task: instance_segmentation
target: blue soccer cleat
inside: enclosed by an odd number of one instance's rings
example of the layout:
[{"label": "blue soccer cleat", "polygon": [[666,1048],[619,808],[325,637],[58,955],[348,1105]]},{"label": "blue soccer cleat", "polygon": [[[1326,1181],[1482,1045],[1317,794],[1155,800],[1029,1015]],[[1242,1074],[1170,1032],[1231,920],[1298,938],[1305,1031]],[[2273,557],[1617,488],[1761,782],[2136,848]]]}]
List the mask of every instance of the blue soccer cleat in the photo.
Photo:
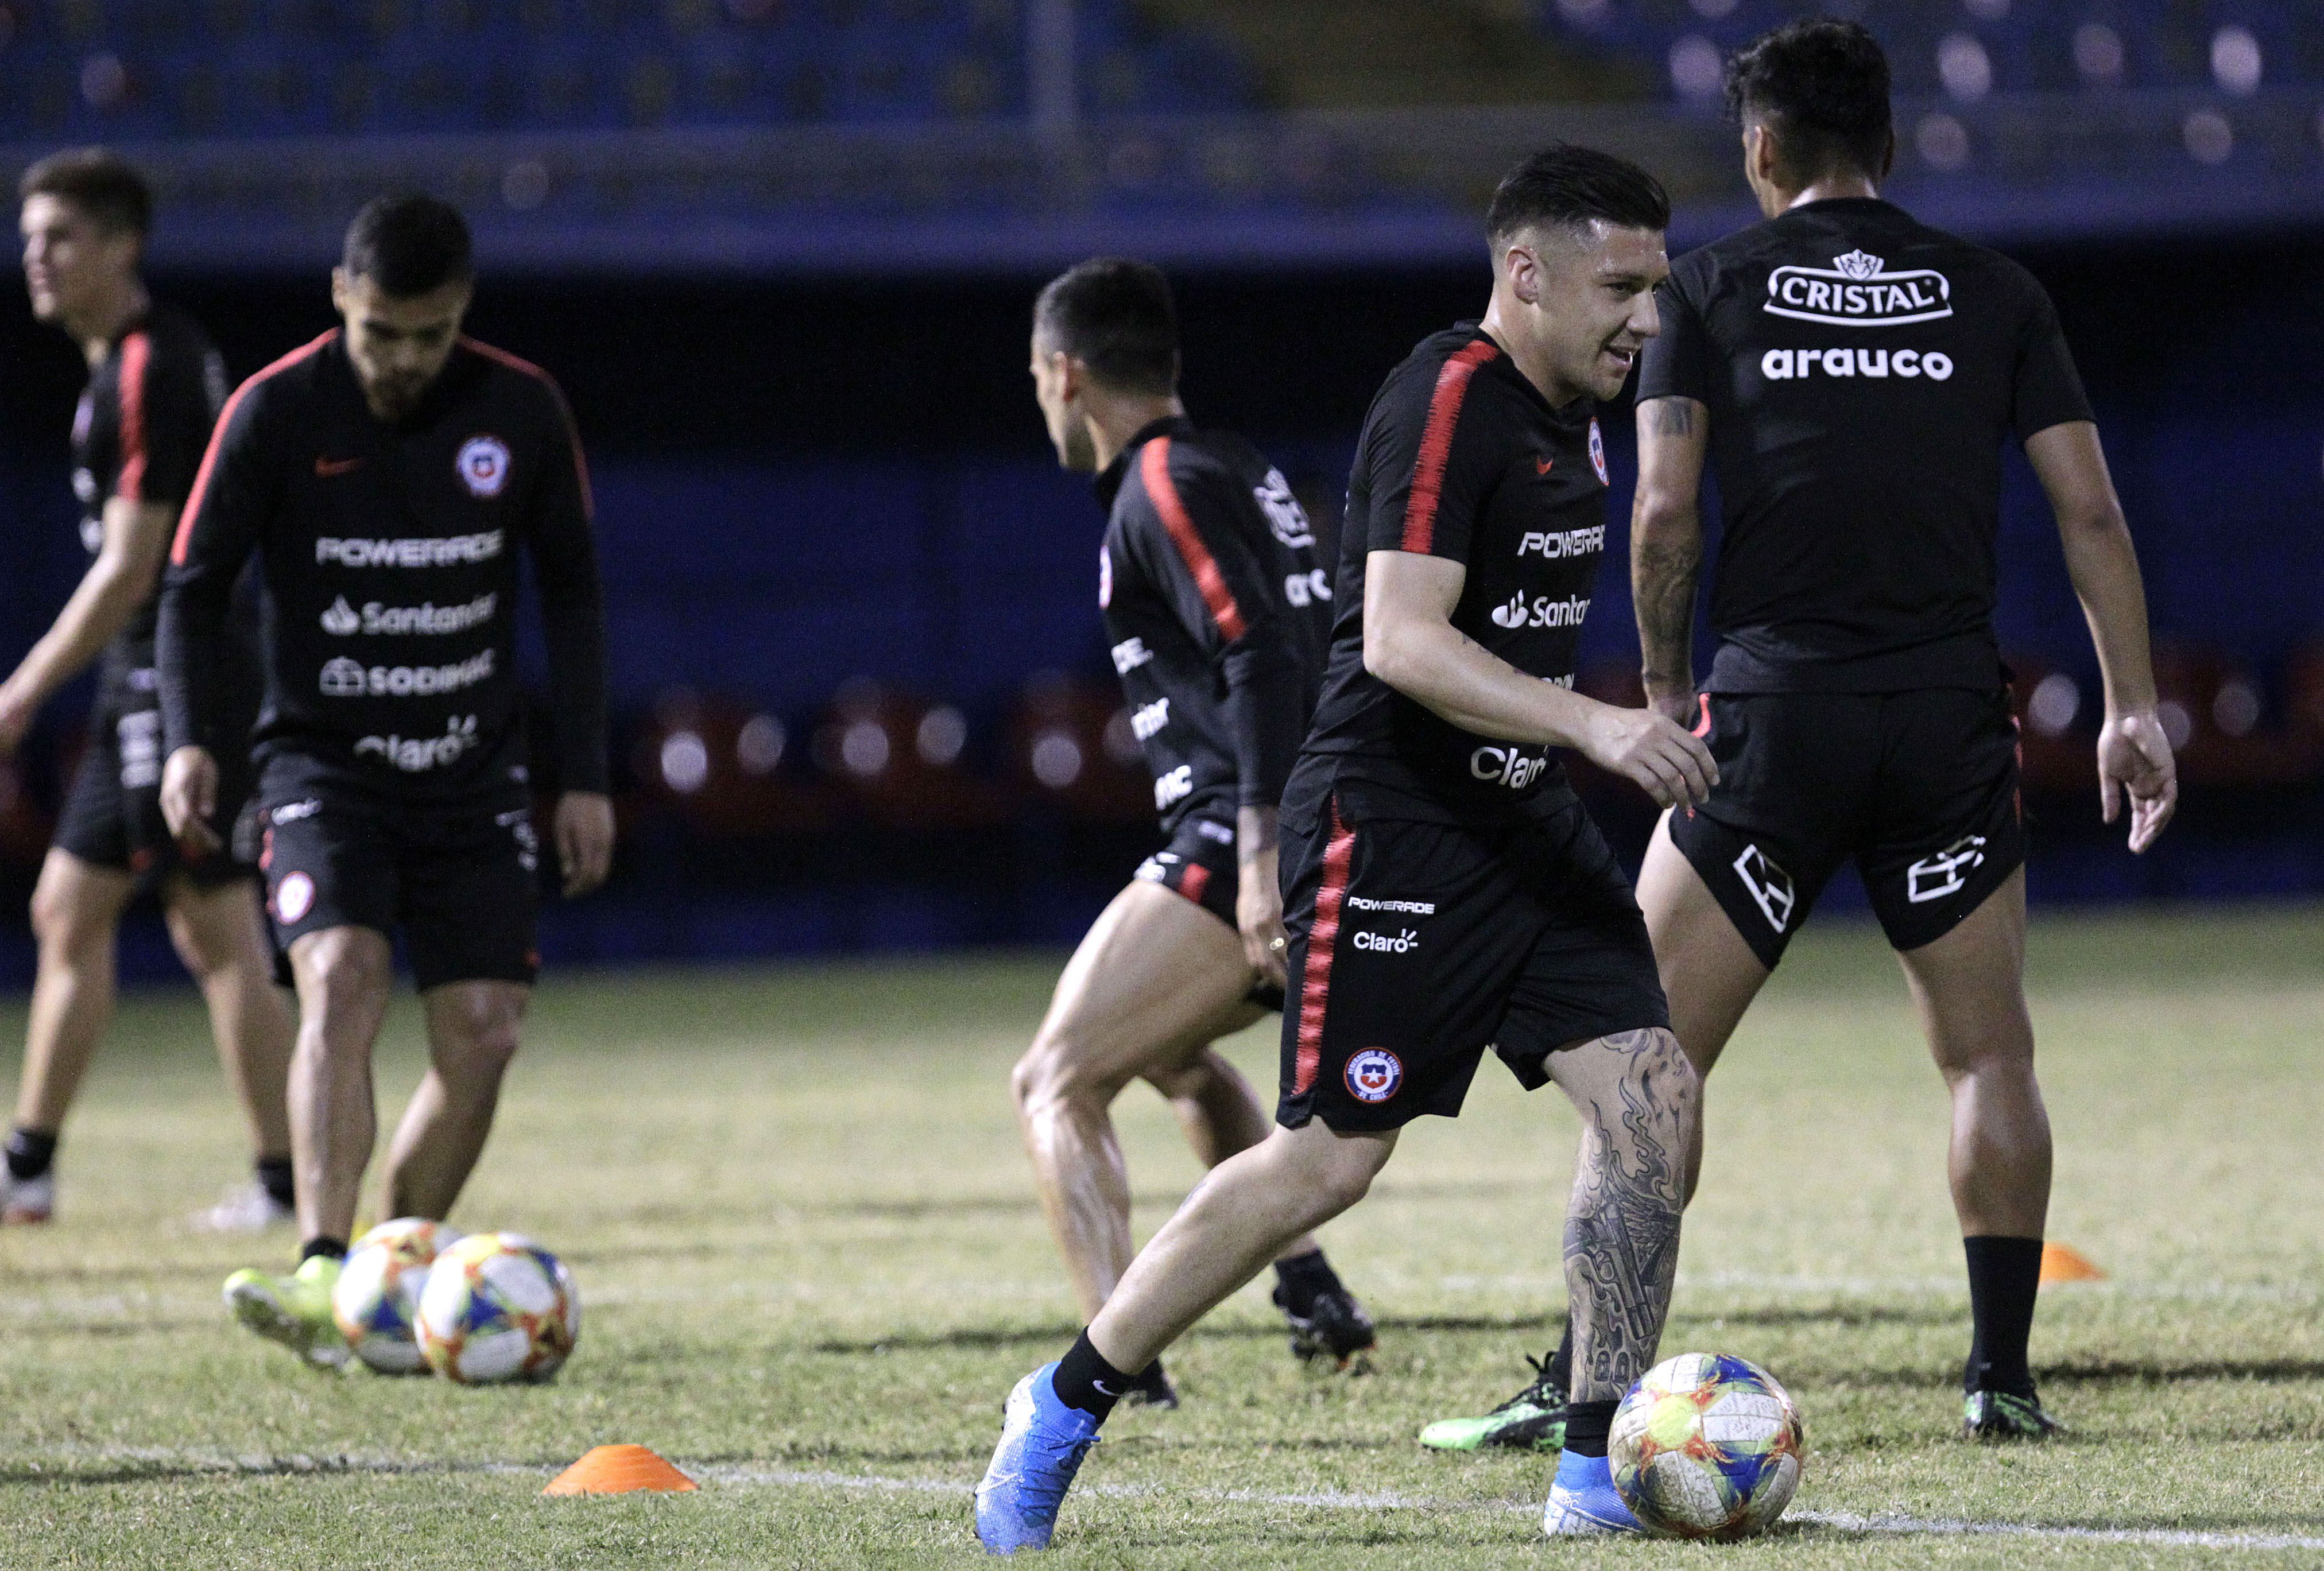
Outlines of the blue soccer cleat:
[{"label": "blue soccer cleat", "polygon": [[1609,1462],[1605,1456],[1584,1457],[1568,1450],[1561,1453],[1557,1473],[1544,1511],[1543,1532],[1551,1537],[1642,1535],[1646,1531],[1622,1500],[1612,1481]]},{"label": "blue soccer cleat", "polygon": [[1051,1362],[1025,1377],[1014,1387],[1004,1407],[1004,1427],[990,1465],[975,1493],[975,1523],[979,1539],[990,1554],[1000,1555],[1048,1548],[1063,1499],[1090,1447],[1098,1441],[1096,1417],[1059,1401],[1053,1383],[1057,1364]]}]

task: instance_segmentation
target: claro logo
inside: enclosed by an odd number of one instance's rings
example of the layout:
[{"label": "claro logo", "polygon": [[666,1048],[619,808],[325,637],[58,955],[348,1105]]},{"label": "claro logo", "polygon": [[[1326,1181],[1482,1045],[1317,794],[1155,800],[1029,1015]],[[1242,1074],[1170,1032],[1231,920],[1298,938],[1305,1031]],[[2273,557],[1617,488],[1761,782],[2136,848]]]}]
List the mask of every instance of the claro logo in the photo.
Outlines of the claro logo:
[{"label": "claro logo", "polygon": [[1949,280],[1932,269],[1887,271],[1884,260],[1858,250],[1835,258],[1831,270],[1784,265],[1770,273],[1766,311],[1797,320],[1852,326],[1891,326],[1937,320],[1952,316]]}]

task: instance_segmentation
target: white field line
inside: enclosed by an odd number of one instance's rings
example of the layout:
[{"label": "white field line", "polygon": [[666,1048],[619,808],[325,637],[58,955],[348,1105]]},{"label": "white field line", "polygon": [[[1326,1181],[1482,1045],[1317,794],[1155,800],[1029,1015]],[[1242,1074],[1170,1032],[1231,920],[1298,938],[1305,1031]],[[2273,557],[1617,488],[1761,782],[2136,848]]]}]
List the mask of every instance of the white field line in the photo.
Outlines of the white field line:
[{"label": "white field line", "polygon": [[[1784,1520],[1844,1533],[1941,1537],[1983,1537],[2269,1552],[2324,1550],[2324,1536],[2143,1529],[2106,1529],[1793,1510]],[[62,1461],[150,1463],[225,1474],[367,1474],[385,1475],[466,1473],[542,1475],[556,1473],[555,1466],[531,1463],[458,1461],[374,1456],[242,1455],[199,1449],[65,1446],[42,1448],[42,1454]],[[1181,1497],[1228,1502],[1342,1511],[1488,1511],[1531,1517],[1540,1509],[1528,1502],[1450,1502],[1379,1492],[1277,1493],[1253,1490],[1178,1489],[1140,1484],[1090,1484],[1080,1493],[1109,1498]],[[973,1489],[966,1481],[715,1464],[688,1465],[681,1458],[677,1465],[698,1482],[726,1488],[807,1488],[878,1493],[968,1496]]]}]

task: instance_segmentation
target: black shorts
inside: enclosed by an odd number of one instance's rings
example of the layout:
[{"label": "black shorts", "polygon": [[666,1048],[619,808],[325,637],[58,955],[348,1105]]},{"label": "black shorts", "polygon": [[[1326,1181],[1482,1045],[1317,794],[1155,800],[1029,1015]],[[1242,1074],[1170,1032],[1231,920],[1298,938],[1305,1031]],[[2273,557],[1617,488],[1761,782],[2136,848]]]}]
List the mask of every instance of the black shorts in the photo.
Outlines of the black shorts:
[{"label": "black shorts", "polygon": [[1556,1049],[1625,1031],[1668,1025],[1668,1012],[1643,918],[1627,877],[1578,802],[1546,820],[1489,830],[1387,818],[1351,822],[1335,797],[1315,824],[1286,825],[1282,850],[1291,975],[1301,1006],[1284,1019],[1277,1122],[1295,1128],[1317,1116],[1341,1133],[1397,1128],[1422,1115],[1457,1116],[1481,1055],[1490,1046],[1528,1090],[1546,1082],[1545,1057]]},{"label": "black shorts", "polygon": [[84,862],[156,880],[179,870],[198,887],[212,887],[254,877],[247,825],[237,834],[237,822],[251,795],[254,773],[246,757],[220,758],[221,779],[212,825],[226,849],[196,859],[183,855],[170,834],[158,801],[163,758],[159,702],[145,672],[131,672],[127,683],[108,683],[91,715],[88,741],[63,804],[53,844]]},{"label": "black shorts", "polygon": [[401,931],[420,989],[470,979],[532,983],[540,963],[535,945],[539,847],[528,800],[497,794],[475,804],[420,807],[350,789],[310,786],[288,799],[262,801],[259,814],[267,911],[276,942],[278,977],[289,985],[289,948],[307,933],[353,924],[392,935]]},{"label": "black shorts", "polygon": [[[1148,858],[1136,871],[1137,879],[1158,884],[1185,897],[1222,920],[1231,930],[1240,933],[1237,903],[1240,887],[1240,868],[1234,826],[1192,813],[1183,821],[1166,847]],[[1286,1006],[1283,989],[1263,980],[1255,985],[1248,997],[1270,1010],[1280,1011]]]},{"label": "black shorts", "polygon": [[1705,695],[1708,739],[1722,776],[1706,805],[1672,817],[1671,836],[1763,963],[1773,969],[1840,863],[1853,857],[1884,932],[1896,950],[1914,950],[1943,935],[1978,908],[2024,862],[2016,727],[2005,690],[1925,689],[1883,694],[1805,694]]}]

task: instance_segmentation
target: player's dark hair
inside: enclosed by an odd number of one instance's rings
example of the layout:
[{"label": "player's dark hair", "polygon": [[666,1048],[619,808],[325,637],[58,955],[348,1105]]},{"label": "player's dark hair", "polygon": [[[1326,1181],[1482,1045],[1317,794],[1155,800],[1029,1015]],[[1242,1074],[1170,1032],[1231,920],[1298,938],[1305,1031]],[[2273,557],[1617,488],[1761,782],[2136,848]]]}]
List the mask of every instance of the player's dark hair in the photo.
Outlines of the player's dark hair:
[{"label": "player's dark hair", "polygon": [[1884,51],[1869,32],[1855,22],[1826,17],[1791,23],[1759,38],[1728,62],[1725,83],[1729,109],[1739,122],[1758,121],[1775,133],[1777,172],[1787,186],[1801,189],[1817,179],[1842,170],[1877,179],[1885,176],[1892,141],[1891,74]]},{"label": "player's dark hair", "polygon": [[1035,331],[1049,347],[1084,362],[1100,382],[1124,391],[1161,396],[1175,392],[1180,366],[1177,317],[1170,283],[1159,269],[1141,262],[1119,258],[1096,258],[1082,262],[1046,285],[1033,310]]},{"label": "player's dark hair", "polygon": [[341,266],[349,276],[368,278],[391,299],[406,299],[433,292],[449,283],[473,279],[473,243],[468,226],[459,211],[449,204],[421,193],[401,193],[375,198],[359,212],[346,231]]},{"label": "player's dark hair", "polygon": [[1601,220],[1613,226],[1659,231],[1668,228],[1671,212],[1669,197],[1655,177],[1635,163],[1593,148],[1558,142],[1533,153],[1501,179],[1486,218],[1487,237],[1497,244],[1533,225],[1577,226]]},{"label": "player's dark hair", "polygon": [[130,232],[144,237],[151,231],[152,198],[150,186],[135,168],[119,155],[105,148],[92,147],[60,152],[37,161],[25,170],[19,182],[20,200],[45,194],[73,205],[100,228],[113,234]]}]

